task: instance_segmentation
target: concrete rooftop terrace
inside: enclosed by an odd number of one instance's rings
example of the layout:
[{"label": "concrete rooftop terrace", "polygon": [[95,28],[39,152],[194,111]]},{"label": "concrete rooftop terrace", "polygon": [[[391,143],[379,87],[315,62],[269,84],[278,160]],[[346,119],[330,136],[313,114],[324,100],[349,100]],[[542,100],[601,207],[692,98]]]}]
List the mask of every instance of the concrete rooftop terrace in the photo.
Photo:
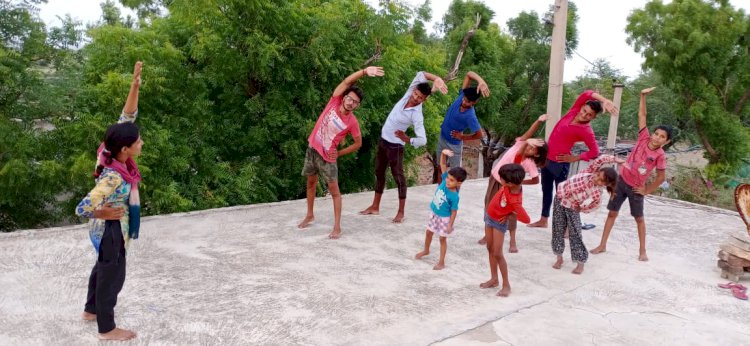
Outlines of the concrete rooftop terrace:
[{"label": "concrete rooftop terrace", "polygon": [[[409,188],[405,223],[391,224],[397,203],[395,190],[386,190],[380,216],[356,215],[371,202],[372,192],[344,195],[343,236],[337,241],[326,239],[332,225],[332,206],[329,198],[316,199],[317,223],[305,231],[295,228],[305,213],[305,200],[299,200],[144,218],[140,238],[132,243],[128,255],[128,274],[115,311],[117,326],[135,330],[139,336],[127,345],[482,345],[691,345],[750,345],[750,302],[738,300],[716,284],[722,282],[716,263],[719,246],[732,232],[744,232],[745,227],[736,213],[655,197],[646,198],[649,262],[637,262],[638,244],[635,225],[626,203],[611,235],[607,253],[591,256],[582,276],[574,276],[567,247],[563,270],[553,270],[549,230],[518,228],[519,254],[506,254],[513,292],[507,299],[495,296],[497,289],[481,290],[478,285],[489,278],[486,249],[476,243],[483,233],[483,199],[487,180],[471,180],[463,184],[455,236],[449,240],[445,270],[433,271],[440,245],[434,240],[431,254],[421,261],[413,258],[422,246],[427,215],[435,185]],[[90,270],[96,259],[85,225],[0,234],[0,345],[97,345],[95,323],[80,321]],[[584,241],[589,249],[598,244],[607,210],[603,207],[594,213],[583,215],[583,222],[596,223],[596,229],[584,231]],[[538,185],[524,189],[524,204],[534,219],[539,213],[542,195]]]}]

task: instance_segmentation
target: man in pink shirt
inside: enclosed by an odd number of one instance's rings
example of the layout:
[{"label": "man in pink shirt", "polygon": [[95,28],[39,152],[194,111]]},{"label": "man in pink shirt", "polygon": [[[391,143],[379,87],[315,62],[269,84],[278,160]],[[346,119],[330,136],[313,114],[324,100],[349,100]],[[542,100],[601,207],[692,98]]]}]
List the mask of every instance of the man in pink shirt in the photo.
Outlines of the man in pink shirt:
[{"label": "man in pink shirt", "polygon": [[[546,228],[553,197],[553,187],[566,180],[570,163],[582,160],[587,161],[598,156],[599,152],[594,133],[589,124],[602,111],[602,107],[608,112],[616,116],[619,112],[612,102],[592,90],[585,90],[577,99],[574,104],[563,118],[559,120],[549,137],[548,144],[547,163],[541,170],[542,177],[543,205],[541,219],[527,226]],[[571,154],[571,149],[577,141],[583,141],[590,150],[578,156]]]},{"label": "man in pink shirt", "polygon": [[[383,68],[371,66],[365,69],[354,72],[338,85],[328,103],[319,117],[308,139],[309,146],[306,153],[302,175],[307,177],[306,195],[307,199],[307,214],[298,227],[306,229],[314,220],[313,208],[319,173],[325,179],[332,197],[334,209],[334,223],[333,230],[329,235],[329,239],[339,239],[341,232],[340,223],[341,219],[342,203],[338,183],[337,157],[351,153],[359,149],[362,143],[360,128],[356,117],[353,112],[361,103],[363,92],[359,87],[353,85],[355,81],[364,76],[384,76]],[[354,138],[354,143],[339,151],[336,147],[349,133]]]},{"label": "man in pink shirt", "polygon": [[[649,134],[646,118],[646,95],[653,91],[653,87],[641,91],[638,118],[640,131],[637,144],[627,159],[625,164],[621,166],[620,175],[615,192],[615,196],[609,203],[607,207],[609,211],[599,246],[591,250],[591,253],[596,254],[606,251],[607,241],[621,206],[628,198],[631,214],[636,220],[640,245],[639,252],[639,261],[648,261],[645,243],[646,229],[644,217],[644,196],[654,192],[665,179],[666,159],[665,153],[662,147],[671,141],[672,130],[669,126],[663,125],[657,126],[653,134]],[[656,179],[652,183],[645,185],[650,174],[655,168],[657,173]]]}]

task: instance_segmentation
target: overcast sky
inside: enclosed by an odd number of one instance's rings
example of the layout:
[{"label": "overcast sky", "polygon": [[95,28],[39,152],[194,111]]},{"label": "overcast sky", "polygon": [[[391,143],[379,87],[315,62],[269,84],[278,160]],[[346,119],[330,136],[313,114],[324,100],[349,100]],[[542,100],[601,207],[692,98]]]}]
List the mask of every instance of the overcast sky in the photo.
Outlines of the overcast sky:
[{"label": "overcast sky", "polygon": [[[633,9],[644,7],[648,0],[575,0],[578,9],[579,23],[578,21],[579,43],[576,52],[565,64],[564,73],[564,81],[570,81],[583,74],[589,63],[585,60],[592,61],[600,58],[608,60],[613,66],[632,78],[636,77],[641,70],[642,57],[631,48],[626,42],[625,26],[627,17]],[[60,24],[56,17],[67,14],[86,23],[97,21],[101,16],[100,0],[49,0],[47,4],[41,6],[40,16],[49,25],[55,26]],[[541,16],[554,4],[554,0],[488,0],[484,1],[496,13],[492,21],[499,24],[503,30],[507,30],[505,23],[523,11],[535,11]],[[440,21],[452,0],[431,0],[433,23],[429,27]],[[750,0],[729,0],[733,6],[743,8],[747,14],[750,10]],[[417,5],[423,4],[425,0],[404,0],[410,4]],[[364,0],[375,7],[379,0]],[[124,9],[123,13],[133,13]]]}]

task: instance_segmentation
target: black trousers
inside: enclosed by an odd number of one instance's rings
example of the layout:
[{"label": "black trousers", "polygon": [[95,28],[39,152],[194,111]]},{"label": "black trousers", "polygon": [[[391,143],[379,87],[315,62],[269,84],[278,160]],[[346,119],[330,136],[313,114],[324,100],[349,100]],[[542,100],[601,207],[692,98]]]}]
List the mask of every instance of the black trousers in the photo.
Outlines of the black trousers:
[{"label": "black trousers", "polygon": [[101,242],[97,261],[92,270],[89,280],[87,298],[84,311],[97,315],[98,333],[106,333],[115,329],[114,314],[114,308],[117,302],[117,297],[123,286],[126,275],[126,254],[120,221],[105,221],[105,230]]},{"label": "black trousers", "polygon": [[381,194],[383,193],[386,183],[386,168],[390,166],[392,175],[397,185],[399,199],[406,199],[407,186],[405,177],[403,171],[404,145],[388,142],[380,137],[378,144],[375,163],[375,171],[376,179],[375,192]]}]

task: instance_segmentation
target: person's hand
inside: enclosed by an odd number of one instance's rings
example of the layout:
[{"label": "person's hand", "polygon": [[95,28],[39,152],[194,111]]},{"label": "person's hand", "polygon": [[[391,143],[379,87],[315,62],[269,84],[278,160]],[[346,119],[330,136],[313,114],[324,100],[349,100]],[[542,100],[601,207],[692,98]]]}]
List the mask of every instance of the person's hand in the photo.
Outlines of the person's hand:
[{"label": "person's hand", "polygon": [[484,82],[479,82],[477,86],[477,90],[479,90],[482,96],[485,97],[489,97],[490,93],[490,91],[486,83]]},{"label": "person's hand", "polygon": [[581,159],[577,156],[568,154],[558,154],[556,157],[555,161],[560,162],[564,162],[571,163],[579,161]]},{"label": "person's hand", "polygon": [[448,157],[452,157],[454,156],[454,152],[452,150],[448,149],[443,149],[442,152],[442,154]]},{"label": "person's hand", "polygon": [[438,78],[433,81],[433,86],[432,90],[434,91],[437,90],[441,92],[443,94],[447,94],[448,90],[446,85],[442,78]]},{"label": "person's hand", "polygon": [[626,160],[622,158],[618,157],[615,157],[615,162],[618,164],[622,164],[626,163]]},{"label": "person's hand", "polygon": [[125,208],[121,207],[112,207],[112,202],[107,202],[102,206],[94,211],[94,218],[98,219],[109,220],[119,220],[123,217],[125,212]]},{"label": "person's hand", "polygon": [[410,137],[407,136],[405,132],[401,130],[398,130],[394,132],[394,133],[396,137],[407,143],[410,142]]},{"label": "person's hand", "polygon": [[464,136],[462,132],[456,130],[452,130],[451,133],[451,137],[452,137],[459,140],[463,140],[463,136]]},{"label": "person's hand", "polygon": [[636,193],[644,196],[648,194],[646,190],[645,186],[640,186],[635,188],[632,190]]},{"label": "person's hand", "polygon": [[143,64],[140,60],[135,63],[133,74],[133,83],[136,87],[140,87],[141,81],[141,76],[142,64]]},{"label": "person's hand", "polygon": [[609,100],[605,100],[602,104],[605,111],[606,111],[615,116],[619,115],[619,109],[615,106],[613,102]]},{"label": "person's hand", "polygon": [[543,114],[538,117],[537,121],[541,122],[545,122],[548,118],[548,115],[547,114]]},{"label": "person's hand", "polygon": [[454,228],[452,225],[448,225],[446,228],[446,232],[447,234],[451,234],[453,232]]},{"label": "person's hand", "polygon": [[649,88],[644,89],[639,93],[642,95],[646,95],[652,92],[656,87],[651,87]]},{"label": "person's hand", "polygon": [[526,140],[526,144],[530,145],[534,147],[541,147],[545,144],[544,140],[536,138],[530,138]]},{"label": "person's hand", "polygon": [[384,71],[382,67],[374,66],[368,66],[368,67],[364,69],[365,76],[366,75],[370,77],[379,77],[384,75]]},{"label": "person's hand", "polygon": [[333,160],[337,159],[338,155],[338,152],[336,148],[332,148],[326,153],[329,159],[329,160]]}]

